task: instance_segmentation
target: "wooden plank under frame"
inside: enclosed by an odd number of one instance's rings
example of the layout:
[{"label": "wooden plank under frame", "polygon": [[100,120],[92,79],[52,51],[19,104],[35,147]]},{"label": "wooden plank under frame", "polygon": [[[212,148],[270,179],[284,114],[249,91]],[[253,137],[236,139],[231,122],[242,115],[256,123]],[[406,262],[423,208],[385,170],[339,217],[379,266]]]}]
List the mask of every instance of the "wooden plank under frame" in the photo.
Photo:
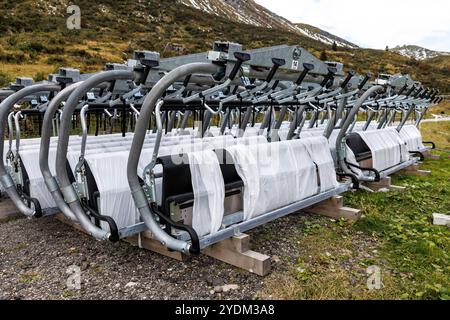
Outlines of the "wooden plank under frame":
[{"label": "wooden plank under frame", "polygon": [[436,154],[433,154],[431,150],[427,150],[429,151],[425,151],[423,154],[426,159],[431,159],[438,160],[440,159],[440,155]]},{"label": "wooden plank under frame", "polygon": [[[266,255],[250,250],[250,235],[242,234],[224,240],[209,247],[204,249],[201,253],[229,264],[256,274],[261,276],[265,276],[271,271],[271,264],[270,257]],[[160,254],[179,261],[184,261],[188,260],[189,256],[180,252],[169,250],[153,237],[149,231],[146,231],[141,234],[140,241],[138,236],[130,237],[122,240],[135,246],[139,246],[144,249]],[[71,226],[80,231],[85,232],[80,225],[69,220],[62,214],[57,214],[56,218],[60,221]]]},{"label": "wooden plank under frame", "polygon": [[431,171],[429,170],[420,170],[420,164],[414,164],[410,166],[400,171],[399,170],[399,174],[413,175],[422,176],[429,176],[431,175]]},{"label": "wooden plank under frame", "polygon": [[377,192],[383,189],[385,189],[395,191],[402,192],[406,191],[406,187],[392,185],[391,181],[392,183],[391,177],[384,177],[386,178],[381,178],[379,182],[364,182],[363,185],[367,187],[371,190],[375,192]]},{"label": "wooden plank under frame", "polygon": [[347,207],[344,207],[343,202],[343,196],[335,196],[311,207],[301,210],[307,213],[317,214],[326,216],[331,218],[338,219],[344,218],[342,219],[357,221],[361,216],[361,210]]}]

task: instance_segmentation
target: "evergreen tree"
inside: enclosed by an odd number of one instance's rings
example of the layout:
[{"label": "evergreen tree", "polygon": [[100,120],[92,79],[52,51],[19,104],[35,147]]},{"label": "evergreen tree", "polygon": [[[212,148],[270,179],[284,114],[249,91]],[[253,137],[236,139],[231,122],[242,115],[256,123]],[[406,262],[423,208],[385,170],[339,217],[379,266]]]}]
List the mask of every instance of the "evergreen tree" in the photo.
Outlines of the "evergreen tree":
[{"label": "evergreen tree", "polygon": [[334,41],[332,45],[332,49],[333,51],[337,51],[338,50],[337,43]]}]

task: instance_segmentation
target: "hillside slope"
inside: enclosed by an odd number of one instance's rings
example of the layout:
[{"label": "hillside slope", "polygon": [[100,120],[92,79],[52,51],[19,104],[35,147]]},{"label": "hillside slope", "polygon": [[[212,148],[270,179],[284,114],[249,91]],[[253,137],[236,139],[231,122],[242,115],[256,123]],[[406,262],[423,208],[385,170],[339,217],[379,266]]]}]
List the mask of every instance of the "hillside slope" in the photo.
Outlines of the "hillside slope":
[{"label": "hillside slope", "polygon": [[405,45],[403,46],[398,46],[392,49],[391,50],[400,54],[406,57],[407,57],[418,60],[423,60],[437,57],[442,56],[450,56],[450,52],[444,52],[432,50],[418,46],[414,45]]},{"label": "hillside slope", "polygon": [[358,46],[344,39],[314,26],[308,24],[300,23],[295,24],[301,31],[301,33],[311,38],[322,42],[326,44],[332,45],[334,43],[341,47],[352,48],[358,48]]},{"label": "hillside slope", "polygon": [[260,27],[270,28],[287,31],[299,34],[324,43],[330,45],[336,42],[338,46],[353,48],[357,48],[358,46],[341,38],[315,27],[305,24],[295,24],[284,18],[274,13],[252,0],[178,0],[179,2],[191,7],[201,10],[210,14],[226,18],[232,21]]},{"label": "hillside slope", "polygon": [[[450,92],[450,65],[446,60],[440,61],[429,60],[418,62],[394,53],[379,50],[340,48],[334,52],[330,45],[299,33],[273,27],[268,28],[236,22],[221,15],[209,14],[189,6],[174,6],[172,0],[153,0],[123,1],[101,0],[94,2],[84,0],[72,1],[66,0],[24,1],[0,0],[0,9],[3,15],[0,21],[0,86],[20,75],[32,76],[37,79],[41,79],[61,66],[71,66],[79,68],[84,72],[99,71],[106,62],[121,62],[132,54],[133,50],[140,49],[154,50],[162,53],[163,57],[176,55],[182,52],[194,53],[209,50],[214,39],[243,43],[244,48],[256,48],[281,44],[300,45],[318,57],[325,54],[328,60],[337,60],[343,62],[347,68],[353,68],[360,72],[370,71],[375,74],[382,72],[397,72],[410,73],[417,79],[427,85],[435,85],[445,92]],[[66,9],[70,2],[79,5],[82,12],[82,30],[66,30]]]},{"label": "hillside slope", "polygon": [[201,10],[207,13],[225,18],[233,21],[261,27],[278,29],[296,32],[297,28],[286,19],[275,14],[264,7],[259,5],[252,0],[178,0],[178,2],[190,7]]}]

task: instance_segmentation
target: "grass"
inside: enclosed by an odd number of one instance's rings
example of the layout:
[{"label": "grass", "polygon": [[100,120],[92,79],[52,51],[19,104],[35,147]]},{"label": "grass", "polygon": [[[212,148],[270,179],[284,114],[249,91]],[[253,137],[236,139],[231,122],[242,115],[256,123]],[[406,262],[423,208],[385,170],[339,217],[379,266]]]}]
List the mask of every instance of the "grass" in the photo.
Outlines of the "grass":
[{"label": "grass", "polygon": [[[286,257],[280,257],[287,266],[287,270],[269,275],[265,286],[258,295],[259,298],[294,299],[450,299],[450,228],[432,225],[432,213],[437,212],[450,215],[450,152],[435,152],[440,154],[441,158],[437,160],[426,160],[422,169],[432,170],[431,176],[425,177],[399,175],[393,176],[393,184],[408,187],[405,192],[372,193],[361,191],[345,194],[345,205],[362,209],[362,218],[356,223],[331,220],[323,217],[309,216],[306,222],[295,227],[292,242],[297,244],[296,249],[297,258],[293,261]],[[424,124],[423,130],[425,137],[436,141],[439,148],[449,148],[449,141],[441,138],[440,130],[448,134],[450,130],[449,122]],[[370,266],[378,266],[381,271],[382,288],[371,290],[367,287],[368,274],[366,269]]]},{"label": "grass", "polygon": [[427,118],[432,118],[432,115],[440,115],[444,117],[449,116],[450,116],[450,100],[445,100],[439,104],[435,106],[431,107],[427,114]]},{"label": "grass", "polygon": [[421,130],[423,137],[423,141],[431,141],[436,142],[437,148],[445,150],[450,150],[450,121],[444,121],[440,122],[426,122],[421,124]]},{"label": "grass", "polygon": [[27,284],[33,282],[39,281],[42,277],[39,274],[35,273],[24,273],[19,275],[19,281],[17,281],[21,284]]}]

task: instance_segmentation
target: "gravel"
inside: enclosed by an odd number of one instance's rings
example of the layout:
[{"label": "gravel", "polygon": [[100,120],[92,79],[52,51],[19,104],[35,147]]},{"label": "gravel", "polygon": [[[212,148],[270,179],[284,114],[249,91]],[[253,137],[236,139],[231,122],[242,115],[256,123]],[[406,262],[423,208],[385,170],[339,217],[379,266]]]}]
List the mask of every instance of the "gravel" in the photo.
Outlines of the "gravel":
[{"label": "gravel", "polygon": [[[132,246],[124,242],[115,243],[99,242],[51,217],[37,219],[18,219],[6,222],[0,222],[0,299],[255,299],[259,290],[264,286],[264,278],[239,269],[203,255],[192,257],[185,262],[180,262],[149,251]],[[272,256],[294,256],[296,244],[288,241],[280,230],[305,218],[299,215],[279,220],[256,230],[253,234],[260,235],[254,247],[256,251]],[[70,289],[67,285],[74,267],[79,269],[81,273],[80,290]],[[286,267],[276,258],[272,263],[273,272],[281,271]],[[278,232],[277,237],[272,236],[270,232]]]}]

